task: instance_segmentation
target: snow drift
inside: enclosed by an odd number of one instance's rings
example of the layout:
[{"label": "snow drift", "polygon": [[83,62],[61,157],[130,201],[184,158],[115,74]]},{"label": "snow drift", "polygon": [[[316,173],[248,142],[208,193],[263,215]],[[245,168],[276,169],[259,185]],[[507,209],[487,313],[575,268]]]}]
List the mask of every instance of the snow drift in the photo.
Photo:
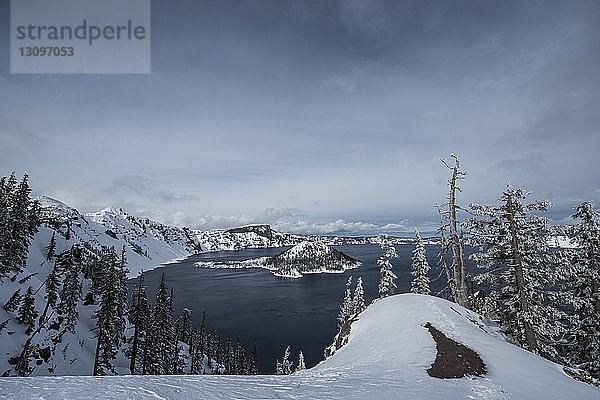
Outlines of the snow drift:
[{"label": "snow drift", "polygon": [[[0,396],[12,399],[96,398],[113,399],[179,398],[242,399],[266,398],[305,399],[343,398],[348,399],[555,399],[600,399],[600,389],[574,380],[566,375],[560,366],[508,343],[494,325],[477,314],[448,301],[430,296],[403,294],[374,301],[353,325],[348,342],[331,357],[310,370],[286,376],[124,376],[96,378],[80,377],[0,378]],[[468,376],[457,379],[441,379],[432,377],[426,372],[436,358],[436,343],[425,326],[428,322],[445,335],[475,351],[485,363],[487,371],[483,377]]]}]

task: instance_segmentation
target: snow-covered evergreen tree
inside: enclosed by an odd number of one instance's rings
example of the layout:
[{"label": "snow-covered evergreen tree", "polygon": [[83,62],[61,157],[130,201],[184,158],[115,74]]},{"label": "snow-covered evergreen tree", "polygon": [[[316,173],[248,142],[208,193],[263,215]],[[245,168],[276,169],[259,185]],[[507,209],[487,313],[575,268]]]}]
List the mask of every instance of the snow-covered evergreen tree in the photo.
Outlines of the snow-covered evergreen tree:
[{"label": "snow-covered evergreen tree", "polygon": [[[187,356],[183,352],[183,346],[181,346],[178,338],[176,326],[175,322],[173,322],[172,335],[170,339],[172,342],[172,353],[170,363],[171,361],[171,374],[178,375],[183,374],[185,369],[186,361]],[[175,289],[171,288],[169,298],[169,314],[174,317],[174,290]]]},{"label": "snow-covered evergreen tree", "polygon": [[579,248],[572,250],[562,250],[563,262],[560,269],[568,291],[568,304],[573,308],[575,313],[571,328],[572,339],[568,347],[568,362],[572,365],[587,371],[595,378],[600,378],[600,244],[600,219],[593,202],[588,201],[581,204],[575,208],[576,213],[571,217],[579,221],[574,228],[574,240]]},{"label": "snow-covered evergreen tree", "polygon": [[203,313],[201,323],[199,328],[199,332],[198,349],[202,355],[205,353],[206,335],[206,313],[204,310]]},{"label": "snow-covered evergreen tree", "polygon": [[338,328],[341,328],[349,319],[354,313],[354,305],[351,292],[352,276],[350,276],[346,282],[345,293],[344,298],[340,307],[340,311],[338,317]]},{"label": "snow-covered evergreen tree", "polygon": [[96,320],[96,332],[97,342],[93,375],[105,375],[109,372],[115,373],[112,362],[119,350],[123,341],[125,325],[124,316],[126,305],[122,304],[123,282],[121,275],[123,268],[124,259],[118,260],[115,248],[102,248],[101,263],[97,278],[97,290],[100,298],[99,307],[94,316]]},{"label": "snow-covered evergreen tree", "polygon": [[248,370],[248,374],[253,375],[257,375],[258,373],[258,357],[256,344],[254,344],[249,358],[247,370]]},{"label": "snow-covered evergreen tree", "polygon": [[306,369],[306,367],[304,357],[302,351],[299,352],[299,357],[298,364],[295,370],[295,372],[298,372],[302,370]]},{"label": "snow-covered evergreen tree", "polygon": [[471,205],[473,212],[479,218],[470,218],[465,224],[471,236],[470,243],[480,249],[471,256],[480,267],[490,270],[476,277],[476,281],[488,283],[491,287],[490,298],[496,305],[488,317],[500,320],[500,325],[512,341],[532,351],[554,360],[557,354],[553,343],[564,334],[564,327],[561,322],[567,316],[556,307],[557,293],[548,289],[555,284],[555,276],[552,270],[552,259],[548,248],[549,220],[532,213],[546,211],[552,204],[546,201],[538,201],[528,204],[522,203],[528,195],[524,192],[509,185],[500,198],[501,205]]},{"label": "snow-covered evergreen tree", "polygon": [[56,245],[55,232],[53,232],[50,242],[46,249],[46,259],[50,262],[52,261],[55,255],[56,247]]},{"label": "snow-covered evergreen tree", "polygon": [[117,276],[117,284],[115,290],[117,295],[116,302],[115,329],[120,335],[118,342],[118,348],[126,340],[125,331],[126,327],[128,306],[127,278],[129,271],[127,268],[127,262],[125,245],[121,250],[121,255],[118,261],[115,269],[115,273]]},{"label": "snow-covered evergreen tree", "polygon": [[[207,359],[207,363],[209,371],[208,370],[209,374],[211,372],[213,367],[213,363],[212,360],[214,359],[215,353],[213,346],[213,339],[211,334],[207,333],[206,337],[205,348],[205,354]],[[224,365],[224,361],[223,359],[223,363]]]},{"label": "snow-covered evergreen tree", "polygon": [[362,283],[362,278],[358,277],[352,301],[353,305],[353,314],[359,314],[365,310],[366,308],[364,296],[364,291]]},{"label": "snow-covered evergreen tree", "polygon": [[415,293],[428,295],[431,293],[430,286],[430,280],[427,274],[430,269],[426,256],[426,250],[418,230],[416,230],[416,246],[413,252],[412,269],[411,273],[414,277],[411,286],[411,292]]},{"label": "snow-covered evergreen tree", "polygon": [[392,265],[391,260],[398,257],[397,256],[396,250],[390,238],[386,235],[379,235],[379,242],[380,246],[383,251],[383,255],[378,259],[377,263],[380,267],[381,278],[378,287],[380,297],[383,298],[394,294],[395,290],[397,287],[394,281],[397,277],[392,271]]},{"label": "snow-covered evergreen tree", "polygon": [[17,320],[22,324],[26,325],[27,327],[25,334],[28,335],[32,333],[35,327],[35,321],[38,316],[38,313],[35,307],[35,300],[33,288],[30,285],[28,289],[24,296],[20,307],[19,307]]},{"label": "snow-covered evergreen tree", "polygon": [[22,180],[19,184],[13,171],[8,179],[4,178],[0,179],[0,278],[13,273],[13,278],[25,268],[30,243],[40,224],[40,207],[37,201],[30,198],[31,191],[28,182],[28,174],[24,175]]},{"label": "snow-covered evergreen tree", "polygon": [[[130,370],[131,374],[136,374],[139,370],[143,371],[143,364],[141,369],[137,366],[139,357],[139,349],[144,349],[148,334],[148,328],[151,323],[151,319],[150,310],[147,299],[146,288],[143,283],[143,273],[140,273],[138,280],[138,285],[136,290],[133,295],[132,308],[129,314],[129,318],[134,327],[134,331],[132,339],[132,344],[130,356]],[[140,360],[143,362],[143,358]]]},{"label": "snow-covered evergreen tree", "polygon": [[236,349],[235,366],[235,374],[239,375],[243,375],[247,374],[246,365],[246,356],[244,348],[240,345],[239,341],[238,340]]},{"label": "snow-covered evergreen tree", "polygon": [[171,305],[171,297],[169,296],[165,282],[165,277],[163,272],[157,293],[153,311],[153,333],[154,333],[152,350],[154,362],[150,369],[150,374],[168,374],[172,370],[173,360],[173,356],[172,345],[175,334],[173,317]]},{"label": "snow-covered evergreen tree", "polygon": [[56,261],[56,268],[64,272],[63,286],[60,296],[61,301],[58,307],[64,319],[65,330],[75,333],[75,326],[77,325],[78,317],[77,305],[81,299],[82,289],[82,282],[80,274],[80,269],[82,253],[80,247],[74,246],[58,255]]},{"label": "snow-covered evergreen tree", "polygon": [[234,350],[231,339],[230,337],[227,337],[226,346],[224,354],[225,375],[226,374],[232,374],[234,373],[235,363],[235,359]]},{"label": "snow-covered evergreen tree", "polygon": [[[56,309],[59,297],[59,293],[61,286],[61,280],[60,271],[57,263],[53,263],[51,271],[50,271],[46,280],[44,283],[46,304],[42,313],[39,320],[39,324],[41,325],[45,323],[47,318],[47,315],[50,309]],[[48,252],[48,254],[53,254],[53,252]],[[49,261],[52,257],[48,259]]]},{"label": "snow-covered evergreen tree", "polygon": [[277,361],[276,374],[281,375],[287,375],[292,373],[293,368],[293,364],[294,363],[289,360],[290,354],[290,346],[287,346],[286,350],[285,351],[281,362]]},{"label": "snow-covered evergreen tree", "polygon": [[21,302],[22,295],[19,287],[11,296],[8,301],[4,304],[3,309],[7,312],[13,312],[17,310]]},{"label": "snow-covered evergreen tree", "polygon": [[192,325],[192,312],[189,308],[184,308],[182,315],[177,319],[176,324],[176,328],[178,340],[183,342],[189,345],[191,335]]}]

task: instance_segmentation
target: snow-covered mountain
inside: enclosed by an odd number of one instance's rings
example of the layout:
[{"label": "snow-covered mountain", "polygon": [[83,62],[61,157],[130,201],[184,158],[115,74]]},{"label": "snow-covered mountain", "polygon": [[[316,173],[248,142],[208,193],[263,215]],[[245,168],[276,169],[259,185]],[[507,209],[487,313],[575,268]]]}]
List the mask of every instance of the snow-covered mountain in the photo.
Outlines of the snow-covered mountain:
[{"label": "snow-covered mountain", "polygon": [[262,268],[270,270],[276,276],[295,278],[299,278],[306,274],[323,273],[340,273],[346,270],[356,268],[363,264],[359,261],[339,251],[320,241],[307,241],[305,240],[275,256],[252,258],[254,259],[239,261],[217,262],[212,261],[204,262],[197,262],[195,266],[206,268]]},{"label": "snow-covered mountain", "polygon": [[[96,399],[199,398],[222,399],[254,399],[258,398],[307,399],[343,398],[348,399],[506,399],[583,400],[600,398],[600,389],[573,379],[566,374],[560,366],[507,342],[495,326],[478,315],[455,304],[432,296],[402,294],[379,300],[370,305],[352,325],[348,343],[329,358],[313,368],[287,376],[152,376],[72,377],[0,378],[0,397],[10,399],[56,399],[61,398]],[[476,352],[485,364],[486,373],[482,376],[468,376],[452,379],[435,378],[427,372],[438,356],[437,343],[426,326],[427,322],[446,337]],[[453,369],[451,361],[445,368]]]},{"label": "snow-covered mountain", "polygon": [[[114,246],[118,249],[125,247],[128,261],[129,277],[136,277],[141,270],[151,269],[157,266],[185,258],[193,254],[215,251],[295,246],[304,242],[317,242],[323,245],[378,244],[378,237],[345,237],[289,234],[275,231],[268,225],[249,225],[231,229],[207,231],[195,230],[185,227],[176,227],[148,219],[135,216],[123,210],[109,207],[94,213],[83,213],[51,197],[43,196],[38,199],[43,209],[44,226],[53,230],[71,244],[79,243],[89,251],[96,252],[103,246]],[[415,242],[413,238],[399,238],[395,237],[390,239],[396,244],[406,244]],[[436,244],[436,238],[431,238],[427,243]],[[282,274],[291,275],[283,270]]]},{"label": "snow-covered mountain", "polygon": [[145,218],[139,218],[121,209],[107,208],[95,213],[83,213],[57,200],[44,196],[38,199],[43,210],[44,226],[53,230],[70,243],[80,243],[89,251],[98,252],[102,246],[114,246],[119,249],[125,246],[130,277],[135,277],[142,270],[147,270],[166,263],[185,258],[193,254],[210,251],[233,250],[252,248],[279,247],[293,245],[303,240],[301,236],[273,231],[268,225],[254,225],[227,230],[201,231],[167,225]]},{"label": "snow-covered mountain", "polygon": [[[125,245],[130,277],[138,276],[139,271],[153,268],[164,263],[184,258],[202,249],[195,234],[189,229],[170,226],[147,219],[138,218],[120,209],[107,208],[95,213],[83,214],[71,207],[57,200],[47,197],[39,198],[43,213],[43,220],[44,226],[53,230],[70,244],[79,243],[90,251],[98,252],[102,246],[114,246],[119,250]],[[38,242],[41,238],[36,237],[34,242]],[[39,243],[44,246],[48,243]]]}]

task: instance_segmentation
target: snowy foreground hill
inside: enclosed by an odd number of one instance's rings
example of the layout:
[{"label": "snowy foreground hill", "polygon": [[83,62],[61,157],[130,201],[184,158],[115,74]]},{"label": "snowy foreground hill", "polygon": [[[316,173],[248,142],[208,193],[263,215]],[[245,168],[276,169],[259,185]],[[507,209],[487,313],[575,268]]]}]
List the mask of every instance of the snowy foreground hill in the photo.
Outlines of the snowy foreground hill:
[{"label": "snowy foreground hill", "polygon": [[[328,359],[311,369],[285,376],[148,376],[0,378],[0,398],[13,399],[63,399],[68,398],[121,399],[334,399],[543,399],[600,399],[600,389],[572,379],[562,371],[562,367],[506,342],[494,326],[482,319],[476,314],[450,302],[430,296],[403,294],[376,301],[367,308],[353,324],[348,343]],[[436,358],[436,343],[426,327],[427,322],[448,337],[478,353],[485,364],[486,374],[480,377],[469,376],[455,379],[442,379],[431,377],[427,372]]]}]

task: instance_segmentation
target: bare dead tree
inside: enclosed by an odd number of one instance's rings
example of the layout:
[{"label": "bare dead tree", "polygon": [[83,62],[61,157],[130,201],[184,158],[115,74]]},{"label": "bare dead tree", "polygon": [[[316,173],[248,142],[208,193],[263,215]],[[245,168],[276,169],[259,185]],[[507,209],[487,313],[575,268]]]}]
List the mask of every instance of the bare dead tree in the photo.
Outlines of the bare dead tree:
[{"label": "bare dead tree", "polygon": [[[452,153],[451,156],[454,160],[454,166],[449,165],[443,158],[441,161],[446,167],[452,171],[450,179],[448,181],[449,192],[446,198],[447,202],[443,206],[446,210],[440,210],[441,222],[440,231],[449,229],[449,236],[446,240],[442,239],[442,246],[448,246],[452,251],[452,265],[447,269],[452,275],[452,279],[448,279],[454,300],[459,304],[468,308],[467,280],[466,259],[462,237],[458,232],[457,211],[460,207],[456,205],[456,192],[462,190],[458,185],[459,180],[465,179],[467,173],[459,169],[460,165],[459,158]],[[444,262],[445,260],[445,251],[444,253]]]}]

